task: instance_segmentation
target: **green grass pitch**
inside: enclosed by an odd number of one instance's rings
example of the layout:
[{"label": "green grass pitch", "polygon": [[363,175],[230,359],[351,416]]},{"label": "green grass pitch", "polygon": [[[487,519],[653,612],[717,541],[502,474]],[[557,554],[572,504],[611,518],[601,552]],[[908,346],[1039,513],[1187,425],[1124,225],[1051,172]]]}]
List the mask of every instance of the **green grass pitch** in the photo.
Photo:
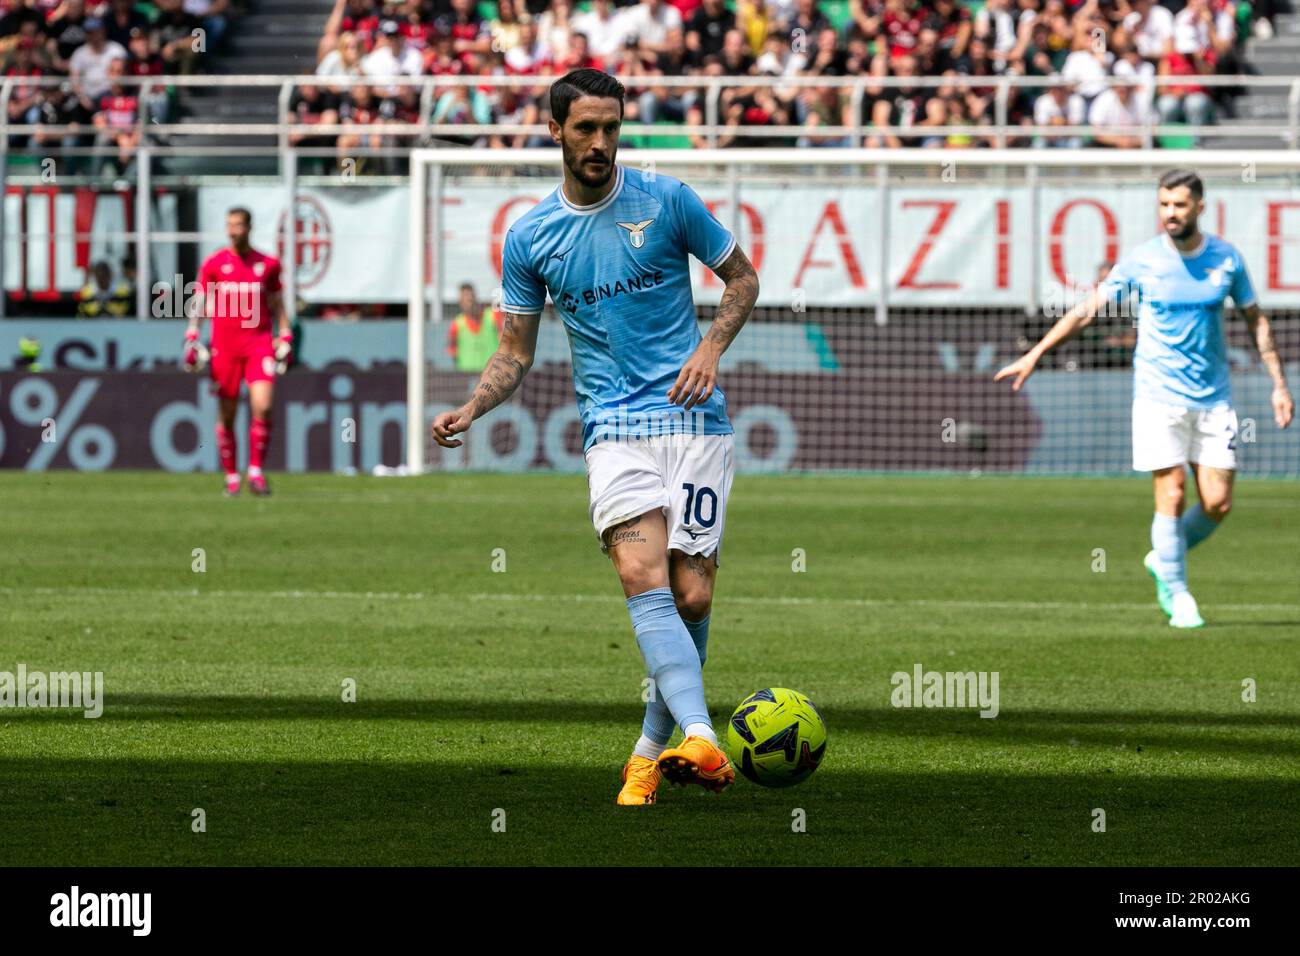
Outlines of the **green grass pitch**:
[{"label": "green grass pitch", "polygon": [[[1300,857],[1300,603],[1296,482],[1242,482],[1228,526],[1191,555],[1190,579],[1209,626],[1191,634],[1168,629],[1142,565],[1151,510],[1145,481],[950,477],[738,477],[732,495],[705,677],[710,706],[720,726],[743,695],[766,686],[792,686],[816,700],[830,727],[826,762],[806,785],[779,792],[741,781],[723,795],[664,788],[657,807],[616,808],[617,774],[639,730],[641,664],[616,579],[589,526],[583,476],[440,475],[411,480],[273,475],[274,498],[223,500],[214,476],[7,474],[0,474],[6,526],[0,555],[0,669],[104,671],[105,712],[97,721],[68,710],[0,709],[0,857],[12,864],[470,864],[1295,864]],[[1000,673],[1000,713],[891,707],[891,673],[924,669]],[[1257,682],[1257,701],[1242,701],[1245,678]],[[356,681],[356,703],[342,701],[344,680]],[[194,809],[204,810],[207,832],[192,832]],[[793,550],[805,551],[806,572],[792,572]],[[1094,808],[1105,810],[1106,832],[1094,832]],[[204,549],[206,571],[193,571],[195,548]],[[505,572],[493,571],[494,549],[504,549]]]}]

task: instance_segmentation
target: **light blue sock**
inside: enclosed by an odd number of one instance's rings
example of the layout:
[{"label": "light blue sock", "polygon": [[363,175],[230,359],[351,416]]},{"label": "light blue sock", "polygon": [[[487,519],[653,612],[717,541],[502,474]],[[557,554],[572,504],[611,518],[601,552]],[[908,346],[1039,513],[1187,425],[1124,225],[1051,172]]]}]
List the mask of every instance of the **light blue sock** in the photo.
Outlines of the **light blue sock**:
[{"label": "light blue sock", "polygon": [[1186,573],[1186,551],[1187,545],[1182,523],[1178,517],[1164,515],[1156,512],[1151,527],[1151,542],[1161,566],[1161,575],[1172,593],[1187,592]]},{"label": "light blue sock", "polygon": [[643,731],[650,739],[667,741],[674,723],[684,727],[699,723],[712,727],[704,697],[700,660],[689,632],[678,614],[671,590],[663,586],[626,599],[638,643],[649,675],[654,682],[655,697],[666,706],[671,722],[667,726],[667,734],[663,733],[663,719],[651,727],[649,707]]},{"label": "light blue sock", "polygon": [[642,734],[657,744],[666,745],[671,738],[676,722],[656,688],[656,694],[647,702],[643,725]]},{"label": "light blue sock", "polygon": [[[643,727],[643,735],[658,744],[665,744],[669,741],[676,723],[667,707],[660,696],[656,694],[647,704]],[[682,619],[696,647],[701,667],[707,659],[707,645],[710,614],[700,621],[694,622]]]},{"label": "light blue sock", "polygon": [[682,619],[691,636],[697,651],[701,666],[706,662],[710,615],[706,615],[702,620],[695,622]]},{"label": "light blue sock", "polygon": [[1185,512],[1181,520],[1186,540],[1186,548],[1190,550],[1207,538],[1219,527],[1219,523],[1211,519],[1204,511],[1199,501]]}]

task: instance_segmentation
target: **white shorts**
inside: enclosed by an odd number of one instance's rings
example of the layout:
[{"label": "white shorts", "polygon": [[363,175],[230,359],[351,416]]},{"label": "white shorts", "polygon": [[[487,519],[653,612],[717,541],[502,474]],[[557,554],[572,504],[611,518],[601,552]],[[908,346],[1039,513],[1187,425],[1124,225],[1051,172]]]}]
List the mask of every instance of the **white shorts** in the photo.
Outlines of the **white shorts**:
[{"label": "white shorts", "polygon": [[718,565],[726,508],[734,476],[733,434],[720,435],[666,435],[635,439],[604,441],[592,446],[585,454],[589,485],[591,521],[605,551],[604,534],[610,527],[660,507],[667,523],[668,549],[690,554],[713,555]]},{"label": "white shorts", "polygon": [[1236,470],[1235,448],[1238,431],[1238,416],[1230,406],[1225,405],[1210,409],[1199,409],[1176,406],[1139,398],[1134,401],[1132,413],[1133,470],[1149,472],[1194,463],[1218,469]]}]

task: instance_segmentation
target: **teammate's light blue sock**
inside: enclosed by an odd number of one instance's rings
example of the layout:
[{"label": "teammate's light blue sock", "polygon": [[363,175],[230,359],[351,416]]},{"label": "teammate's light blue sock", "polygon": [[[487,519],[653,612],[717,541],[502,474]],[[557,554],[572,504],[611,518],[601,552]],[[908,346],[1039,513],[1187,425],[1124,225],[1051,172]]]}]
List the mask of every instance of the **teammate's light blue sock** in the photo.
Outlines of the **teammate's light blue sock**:
[{"label": "teammate's light blue sock", "polygon": [[[666,745],[670,738],[676,723],[661,696],[657,694],[647,703],[645,717],[643,723],[643,735],[655,744]],[[710,614],[700,621],[694,622],[682,619],[696,647],[701,667],[707,659],[707,645]],[[649,756],[648,752],[642,756]]]},{"label": "teammate's light blue sock", "polygon": [[663,719],[651,727],[649,707],[643,731],[648,738],[666,741],[671,734],[673,722],[684,727],[700,723],[711,726],[704,697],[700,660],[689,632],[678,614],[671,590],[663,586],[626,599],[636,635],[649,675],[654,682],[655,697],[664,704],[669,713],[667,733],[663,734]]},{"label": "teammate's light blue sock", "polygon": [[1199,501],[1185,512],[1181,520],[1186,540],[1186,546],[1189,551],[1200,543],[1218,528],[1219,522],[1215,521],[1205,514]]},{"label": "teammate's light blue sock", "polygon": [[1151,542],[1161,566],[1161,575],[1172,593],[1187,592],[1186,573],[1186,551],[1187,545],[1183,530],[1182,523],[1178,517],[1166,515],[1156,512],[1151,527]]}]

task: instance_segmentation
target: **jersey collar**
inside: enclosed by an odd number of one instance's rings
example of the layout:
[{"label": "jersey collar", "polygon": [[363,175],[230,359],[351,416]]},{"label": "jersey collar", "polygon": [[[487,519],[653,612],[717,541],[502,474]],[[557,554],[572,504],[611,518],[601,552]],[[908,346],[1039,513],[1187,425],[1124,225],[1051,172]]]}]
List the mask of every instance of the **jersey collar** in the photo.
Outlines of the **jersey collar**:
[{"label": "jersey collar", "polygon": [[620,193],[624,182],[623,166],[615,164],[616,183],[606,196],[594,204],[584,205],[577,205],[568,200],[564,193],[562,185],[557,188],[559,199],[567,210],[578,215],[591,215],[611,205]]},{"label": "jersey collar", "polygon": [[1168,248],[1178,254],[1185,259],[1189,259],[1198,257],[1205,251],[1208,242],[1208,238],[1207,234],[1202,233],[1201,241],[1196,248],[1188,252],[1184,252],[1178,248],[1168,234],[1164,232],[1163,237],[1164,241]]}]

